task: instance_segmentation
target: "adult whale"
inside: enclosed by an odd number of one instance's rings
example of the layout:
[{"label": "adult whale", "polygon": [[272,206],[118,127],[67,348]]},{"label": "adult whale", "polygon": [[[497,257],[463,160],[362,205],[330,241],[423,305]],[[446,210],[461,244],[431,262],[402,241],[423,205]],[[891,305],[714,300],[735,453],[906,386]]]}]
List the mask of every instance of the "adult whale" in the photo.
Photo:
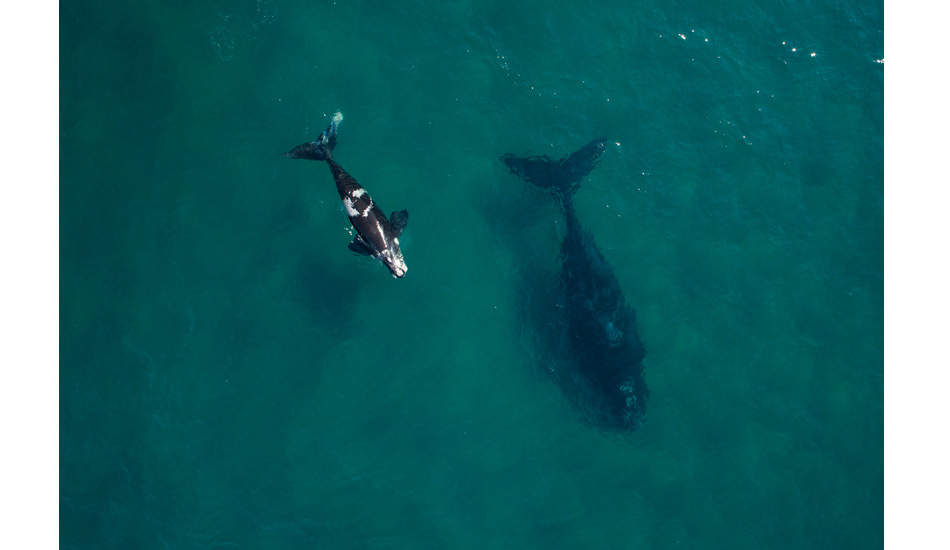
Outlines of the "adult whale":
[{"label": "adult whale", "polygon": [[407,268],[400,246],[398,238],[408,223],[408,210],[394,211],[388,219],[362,186],[339,165],[332,157],[332,152],[336,145],[336,137],[337,127],[344,117],[338,112],[333,115],[329,126],[316,141],[299,145],[283,155],[290,158],[323,161],[328,163],[349,220],[358,233],[348,246],[353,252],[374,257],[386,266],[394,277],[400,278],[406,275]]},{"label": "adult whale", "polygon": [[627,430],[637,429],[645,419],[645,401],[649,393],[643,375],[643,362],[645,350],[637,330],[635,311],[627,305],[616,276],[596,245],[591,234],[581,227],[573,202],[573,196],[583,178],[589,174],[604,151],[604,138],[592,141],[577,151],[558,160],[543,156],[517,157],[508,153],[500,158],[512,173],[535,185],[551,192],[561,206],[566,222],[566,230],[560,249],[562,292],[558,309],[564,314],[569,343],[571,374],[559,376],[559,381],[582,394],[579,401],[593,406],[592,419],[606,427]]}]

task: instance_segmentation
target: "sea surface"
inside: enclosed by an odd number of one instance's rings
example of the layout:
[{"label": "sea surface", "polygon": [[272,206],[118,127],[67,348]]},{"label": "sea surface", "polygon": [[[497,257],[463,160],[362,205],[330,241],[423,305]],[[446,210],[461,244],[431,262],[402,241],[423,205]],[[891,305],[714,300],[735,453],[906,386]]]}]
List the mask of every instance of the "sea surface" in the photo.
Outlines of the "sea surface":
[{"label": "sea surface", "polygon": [[[870,549],[883,547],[884,1],[417,1],[64,1],[59,3],[60,201],[59,538],[63,549],[526,548]],[[575,195],[578,218],[615,271],[646,347],[647,421],[634,433],[607,432],[586,420],[551,375],[550,326],[535,321],[557,306],[563,215],[551,196],[510,174],[498,158],[507,153],[561,157],[602,135],[608,148]],[[409,274],[397,281],[377,261],[349,252],[350,228],[325,164],[284,158],[281,153],[317,137],[337,109],[344,114],[334,158],[366,187],[384,211],[409,209],[409,225],[402,239]]]}]

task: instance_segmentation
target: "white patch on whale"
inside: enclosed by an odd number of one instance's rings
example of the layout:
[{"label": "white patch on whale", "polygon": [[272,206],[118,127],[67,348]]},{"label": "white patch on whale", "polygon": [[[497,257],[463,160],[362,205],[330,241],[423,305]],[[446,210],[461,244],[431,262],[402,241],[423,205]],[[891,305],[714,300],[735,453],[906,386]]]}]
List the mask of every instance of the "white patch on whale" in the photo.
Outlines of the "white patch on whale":
[{"label": "white patch on whale", "polygon": [[347,211],[350,216],[355,216],[358,214],[362,217],[367,218],[373,206],[372,198],[367,196],[368,202],[365,209],[361,213],[354,208],[357,200],[367,194],[364,188],[358,188],[350,191],[349,193],[350,197],[344,199],[345,202],[349,201],[349,207]]},{"label": "white patch on whale", "polygon": [[360,215],[360,213],[354,208],[354,204],[352,199],[346,196],[343,200],[344,207],[348,216],[353,217]]}]

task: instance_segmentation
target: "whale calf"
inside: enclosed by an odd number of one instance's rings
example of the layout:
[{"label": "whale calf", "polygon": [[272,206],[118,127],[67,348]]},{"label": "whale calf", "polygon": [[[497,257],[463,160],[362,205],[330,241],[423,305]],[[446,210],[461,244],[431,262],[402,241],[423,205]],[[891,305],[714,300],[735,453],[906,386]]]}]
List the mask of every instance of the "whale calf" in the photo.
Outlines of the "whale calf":
[{"label": "whale calf", "polygon": [[597,247],[591,234],[581,227],[573,202],[573,196],[582,180],[592,171],[604,149],[604,138],[592,141],[577,151],[558,160],[545,156],[517,157],[509,153],[500,158],[513,174],[550,192],[561,206],[566,223],[566,232],[561,243],[560,258],[561,294],[557,310],[563,316],[566,333],[557,336],[567,338],[568,357],[565,362],[573,372],[560,377],[559,382],[578,393],[578,402],[593,406],[594,411],[587,411],[589,418],[604,427],[625,431],[637,429],[646,418],[645,401],[649,393],[643,375],[643,362],[645,350],[637,329],[635,311],[627,304],[614,272]]},{"label": "whale calf", "polygon": [[362,186],[339,165],[332,157],[332,152],[336,145],[337,128],[344,116],[339,112],[333,115],[329,126],[316,141],[299,145],[283,155],[290,158],[323,161],[328,163],[349,221],[357,232],[356,236],[348,246],[355,253],[374,257],[384,265],[396,279],[404,277],[408,269],[399,245],[399,238],[408,221],[408,210],[394,211],[388,219]]}]

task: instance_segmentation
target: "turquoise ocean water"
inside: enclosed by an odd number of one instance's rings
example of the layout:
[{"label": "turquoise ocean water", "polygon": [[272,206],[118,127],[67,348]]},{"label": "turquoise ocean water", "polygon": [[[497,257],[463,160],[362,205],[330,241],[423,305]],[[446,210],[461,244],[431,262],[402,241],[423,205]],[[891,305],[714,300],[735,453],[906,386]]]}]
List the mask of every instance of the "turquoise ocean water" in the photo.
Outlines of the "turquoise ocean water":
[{"label": "turquoise ocean water", "polygon": [[[60,543],[62,548],[879,548],[883,546],[883,2],[873,2],[504,2],[214,1],[60,2]],[[592,427],[546,372],[552,363],[550,328],[539,320],[556,305],[562,214],[551,197],[511,175],[498,159],[503,153],[564,155],[603,134],[608,149],[576,195],[578,216],[616,272],[646,345],[647,421],[639,431],[622,435]],[[407,208],[411,217],[403,241],[409,275],[396,281],[375,261],[349,253],[347,223],[325,165],[283,158],[280,153],[317,136],[337,108],[344,113],[335,157],[387,211]]]}]

